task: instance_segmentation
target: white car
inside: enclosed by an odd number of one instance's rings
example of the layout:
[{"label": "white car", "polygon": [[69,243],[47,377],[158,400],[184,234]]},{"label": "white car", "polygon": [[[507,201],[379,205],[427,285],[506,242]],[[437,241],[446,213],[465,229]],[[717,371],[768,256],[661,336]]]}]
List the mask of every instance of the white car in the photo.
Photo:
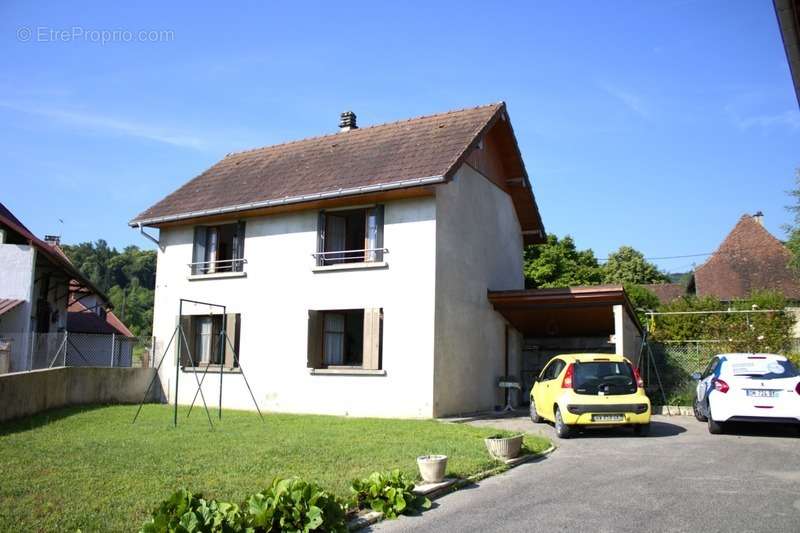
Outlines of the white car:
[{"label": "white car", "polygon": [[727,422],[762,422],[800,425],[800,375],[791,362],[781,355],[756,353],[732,353],[716,355],[711,361],[703,373],[696,373],[691,376],[698,381],[694,405],[696,419],[708,422],[709,433],[715,434],[723,432],[723,424]]}]

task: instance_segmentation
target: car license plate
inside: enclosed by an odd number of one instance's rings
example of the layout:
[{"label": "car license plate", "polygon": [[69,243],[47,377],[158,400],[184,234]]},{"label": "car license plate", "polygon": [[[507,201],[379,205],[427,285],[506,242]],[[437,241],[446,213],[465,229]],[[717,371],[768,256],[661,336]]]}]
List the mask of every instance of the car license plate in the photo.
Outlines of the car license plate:
[{"label": "car license plate", "polygon": [[620,414],[593,414],[591,418],[592,422],[619,422],[624,421],[624,415]]},{"label": "car license plate", "polygon": [[777,397],[779,392],[779,391],[775,390],[755,389],[746,389],[746,395],[749,397],[755,397],[759,398],[768,397]]}]

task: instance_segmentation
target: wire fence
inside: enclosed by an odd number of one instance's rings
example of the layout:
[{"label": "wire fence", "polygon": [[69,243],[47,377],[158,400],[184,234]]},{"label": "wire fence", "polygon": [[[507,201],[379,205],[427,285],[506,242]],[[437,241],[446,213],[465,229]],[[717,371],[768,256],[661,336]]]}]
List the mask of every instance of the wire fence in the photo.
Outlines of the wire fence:
[{"label": "wire fence", "polygon": [[[690,376],[696,372],[702,372],[714,356],[719,354],[740,351],[728,341],[720,340],[684,340],[680,341],[652,341],[648,342],[649,354],[645,354],[641,371],[649,393],[653,399],[659,403],[665,396],[669,404],[690,405],[693,400],[695,383]],[[753,351],[775,352],[766,346]],[[798,351],[797,339],[790,352]]]},{"label": "wire fence", "polygon": [[0,335],[8,348],[11,361],[10,370],[16,372],[68,366],[99,367],[153,367],[153,357],[154,337],[129,337],[113,334],[93,334],[66,332],[55,333],[9,334]]}]

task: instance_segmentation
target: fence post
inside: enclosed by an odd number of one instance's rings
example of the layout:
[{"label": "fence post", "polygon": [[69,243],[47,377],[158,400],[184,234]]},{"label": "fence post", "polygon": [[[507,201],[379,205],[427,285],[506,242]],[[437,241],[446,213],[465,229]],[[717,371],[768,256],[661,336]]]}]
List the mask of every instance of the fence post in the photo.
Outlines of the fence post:
[{"label": "fence post", "polygon": [[68,351],[69,341],[68,337],[69,333],[65,328],[64,335],[65,333],[64,346],[63,366],[66,367],[66,360]]},{"label": "fence post", "polygon": [[115,333],[112,332],[111,339],[111,354],[110,367],[114,368],[114,361],[115,341]]}]

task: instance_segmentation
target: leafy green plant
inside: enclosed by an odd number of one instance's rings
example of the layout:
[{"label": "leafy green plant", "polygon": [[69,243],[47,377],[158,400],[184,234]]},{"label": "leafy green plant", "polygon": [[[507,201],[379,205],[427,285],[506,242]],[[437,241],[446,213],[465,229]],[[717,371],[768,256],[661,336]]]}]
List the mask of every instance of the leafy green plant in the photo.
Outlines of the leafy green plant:
[{"label": "leafy green plant", "polygon": [[241,507],[235,504],[203,499],[201,494],[193,494],[184,488],[175,492],[152,513],[152,518],[142,526],[140,533],[228,533],[317,532],[346,532],[346,504],[343,500],[332,495],[316,484],[296,478],[284,479],[276,478],[268,488],[249,497]]},{"label": "leafy green plant", "polygon": [[354,494],[358,508],[369,508],[383,513],[386,518],[392,519],[401,514],[412,514],[431,507],[430,500],[423,496],[413,493],[415,483],[399,470],[399,468],[388,472],[373,472],[368,478],[352,480],[351,490]]},{"label": "leafy green plant", "polygon": [[153,511],[151,519],[143,525],[140,531],[144,533],[178,533],[233,532],[244,531],[244,517],[238,505],[212,500],[205,500],[201,494],[193,494],[185,489],[180,489],[163,502]]},{"label": "leafy green plant", "polygon": [[268,488],[249,497],[243,506],[248,527],[257,532],[307,532],[311,531],[346,532],[346,503],[323,489],[319,485],[296,478],[282,479],[276,478]]}]

